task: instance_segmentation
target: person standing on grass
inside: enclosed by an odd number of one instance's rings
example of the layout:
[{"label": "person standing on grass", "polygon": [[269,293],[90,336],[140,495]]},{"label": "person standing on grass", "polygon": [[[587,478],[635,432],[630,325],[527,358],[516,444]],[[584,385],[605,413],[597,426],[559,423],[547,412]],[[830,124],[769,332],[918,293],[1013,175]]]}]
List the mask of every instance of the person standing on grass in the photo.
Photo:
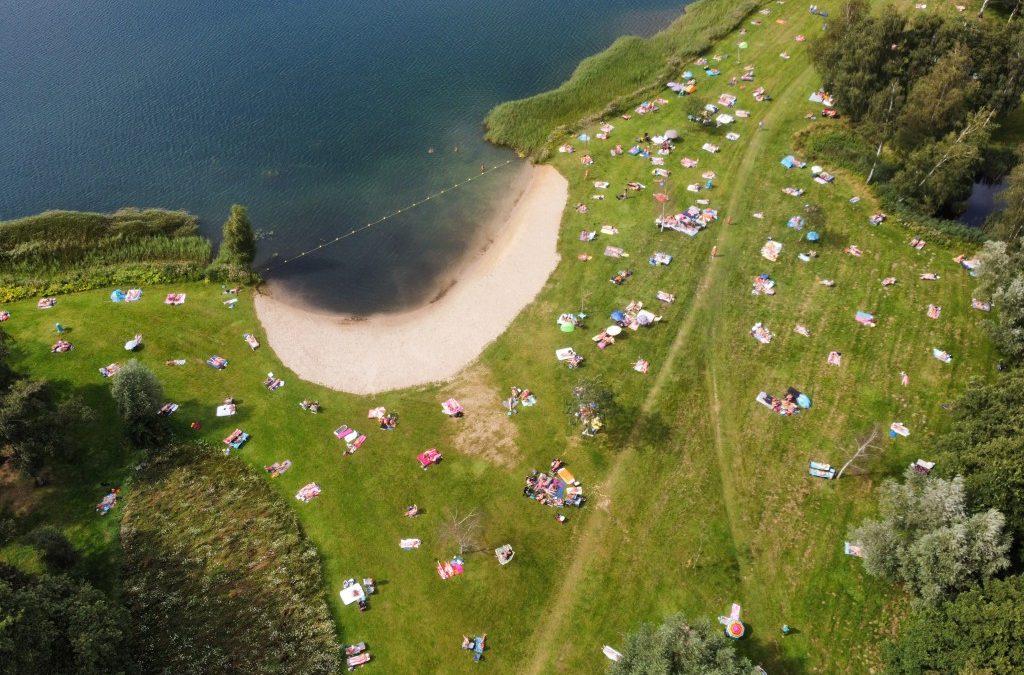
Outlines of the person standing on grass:
[{"label": "person standing on grass", "polygon": [[712,259],[716,258],[718,253],[718,249],[717,246],[713,246],[711,252],[711,257]]}]

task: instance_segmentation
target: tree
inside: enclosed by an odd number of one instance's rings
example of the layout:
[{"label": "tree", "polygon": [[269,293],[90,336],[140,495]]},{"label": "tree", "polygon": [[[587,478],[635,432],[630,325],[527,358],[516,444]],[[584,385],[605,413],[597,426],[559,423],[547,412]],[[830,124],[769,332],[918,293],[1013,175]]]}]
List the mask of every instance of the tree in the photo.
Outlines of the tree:
[{"label": "tree", "polygon": [[63,452],[72,442],[70,427],[77,422],[91,419],[93,413],[74,398],[58,403],[53,389],[43,380],[18,379],[14,381],[0,397],[0,458],[10,462],[26,475],[34,478],[40,483],[40,472],[47,461]]},{"label": "tree", "polygon": [[994,238],[1007,243],[1011,250],[1018,251],[1022,250],[1022,234],[1024,234],[1024,145],[1018,149],[1018,156],[1022,159],[1013,169],[1006,178],[1006,187],[999,196],[1005,205],[1002,209],[993,213],[988,219],[986,226],[990,233]]},{"label": "tree", "polygon": [[1024,252],[1012,252],[1006,243],[990,241],[983,246],[980,258],[982,264],[978,274],[981,278],[980,290],[987,295],[996,306],[997,312],[995,319],[989,323],[990,332],[1001,352],[1007,357],[1014,360],[1024,359]]},{"label": "tree", "polygon": [[163,390],[155,376],[145,365],[133,359],[124,366],[114,380],[111,390],[111,394],[125,424],[126,432],[132,442],[140,447],[155,447],[167,440],[168,431],[163,419],[158,414],[163,402]]},{"label": "tree", "polygon": [[951,132],[939,140],[927,143],[911,153],[904,167],[893,177],[893,185],[902,197],[916,202],[927,212],[934,215],[953,202],[963,199],[969,191],[974,176],[981,164],[983,158],[981,147],[988,141],[994,126],[992,122],[994,111],[981,110],[969,115],[962,129]]},{"label": "tree", "polygon": [[128,624],[126,611],[88,584],[62,576],[29,576],[5,565],[0,565],[0,670],[6,673],[76,673],[84,675],[122,672],[125,628]]},{"label": "tree", "polygon": [[482,517],[477,511],[471,511],[463,516],[457,511],[449,512],[441,528],[441,540],[447,544],[456,546],[460,556],[470,552],[474,552],[482,549]]},{"label": "tree", "polygon": [[890,7],[880,18],[871,16],[869,4],[863,0],[850,0],[833,19],[827,38],[814,41],[811,46],[811,59],[823,80],[824,88],[836,97],[838,107],[855,123],[863,117],[874,94],[888,85],[888,80],[885,76],[887,65],[892,58],[891,45],[895,42],[904,22]]},{"label": "tree", "polygon": [[841,479],[845,471],[858,460],[869,455],[869,453],[879,449],[876,442],[879,437],[879,429],[876,425],[867,435],[858,440],[857,448],[851,457],[842,467],[836,475],[836,480]]},{"label": "tree", "polygon": [[1015,532],[1017,541],[1024,541],[1024,434],[1020,433],[1024,425],[1024,370],[1016,369],[999,377],[998,381],[987,383],[979,380],[971,383],[953,410],[954,424],[937,442],[939,470],[948,475],[963,475],[969,501],[975,508],[995,508],[1005,514],[1009,528]]},{"label": "tree", "polygon": [[918,607],[901,626],[899,636],[882,650],[885,661],[891,673],[1001,673],[1024,672],[1024,577],[1015,576],[1001,580],[988,580],[983,586],[965,591],[954,600],[935,607]]},{"label": "tree", "polygon": [[946,480],[917,473],[912,468],[907,470],[903,484],[888,479],[879,490],[880,520],[867,520],[851,532],[850,539],[859,543],[863,549],[864,569],[871,575],[903,583],[907,589],[925,603],[934,604],[1008,567],[1009,535],[1004,532],[1005,519],[1002,513],[994,509],[972,515],[968,512],[963,477]]},{"label": "tree", "polygon": [[218,257],[218,262],[249,267],[253,263],[256,253],[256,238],[245,207],[236,204],[231,207],[230,215],[223,225],[221,246]]},{"label": "tree", "polygon": [[924,144],[927,140],[941,137],[962,122],[971,108],[980,88],[980,83],[971,78],[971,62],[969,50],[963,44],[958,46],[938,60],[928,73],[916,82],[909,91],[908,100],[917,104],[905,106],[896,123],[895,145],[905,152],[910,152]]},{"label": "tree", "polygon": [[696,673],[703,675],[747,675],[755,672],[753,665],[743,657],[739,656],[722,631],[706,620],[698,621],[694,626],[688,623],[682,613],[670,616],[659,626],[646,623],[629,635],[620,660],[612,663],[608,671],[609,675],[690,675]]}]

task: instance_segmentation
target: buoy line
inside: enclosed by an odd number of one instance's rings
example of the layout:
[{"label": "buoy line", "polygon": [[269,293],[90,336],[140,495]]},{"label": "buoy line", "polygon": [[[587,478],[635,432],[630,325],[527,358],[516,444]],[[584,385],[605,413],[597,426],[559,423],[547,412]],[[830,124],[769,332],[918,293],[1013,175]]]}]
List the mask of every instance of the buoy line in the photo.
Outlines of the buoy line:
[{"label": "buoy line", "polygon": [[451,186],[431,194],[420,200],[409,205],[394,211],[362,226],[351,230],[317,246],[276,262],[263,268],[260,272],[264,274],[270,271],[295,261],[364,231],[387,220],[423,204],[448,192],[463,186],[491,172],[504,167],[513,162],[510,158],[504,163],[489,167],[479,173]]}]

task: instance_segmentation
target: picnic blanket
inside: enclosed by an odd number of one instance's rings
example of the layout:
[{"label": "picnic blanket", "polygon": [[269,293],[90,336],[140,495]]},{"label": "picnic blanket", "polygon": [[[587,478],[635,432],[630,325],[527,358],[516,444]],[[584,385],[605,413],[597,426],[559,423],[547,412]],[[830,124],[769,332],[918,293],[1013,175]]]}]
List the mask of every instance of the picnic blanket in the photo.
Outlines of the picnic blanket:
[{"label": "picnic blanket", "polygon": [[855,315],[855,319],[857,322],[870,327],[875,327],[876,323],[875,319],[872,314],[862,311],[857,311]]},{"label": "picnic blanket", "polygon": [[421,540],[417,538],[410,538],[406,539],[400,539],[400,548],[407,550],[412,550],[421,547]]},{"label": "picnic blanket", "polygon": [[464,561],[460,558],[456,556],[450,561],[440,562],[442,561],[437,561],[436,567],[438,575],[443,579],[447,579],[460,574],[464,573]]},{"label": "picnic blanket", "polygon": [[233,416],[236,412],[236,408],[235,404],[222,404],[216,408],[216,416],[218,417]]},{"label": "picnic blanket", "polygon": [[464,409],[461,403],[454,398],[450,398],[441,404],[442,410],[443,413],[449,416],[459,416],[464,413]]}]

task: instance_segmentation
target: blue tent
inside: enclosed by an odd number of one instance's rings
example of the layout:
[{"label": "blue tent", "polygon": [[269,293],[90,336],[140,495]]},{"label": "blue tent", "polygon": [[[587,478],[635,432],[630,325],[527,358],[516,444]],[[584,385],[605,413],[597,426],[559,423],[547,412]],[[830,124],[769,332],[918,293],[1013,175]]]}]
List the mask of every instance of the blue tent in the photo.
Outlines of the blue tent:
[{"label": "blue tent", "polygon": [[807,233],[806,237],[808,241],[815,242],[820,239],[820,235],[815,231],[811,231]]},{"label": "blue tent", "polygon": [[779,162],[788,169],[789,169],[794,167],[796,162],[795,157],[791,155],[785,157]]},{"label": "blue tent", "polygon": [[589,142],[590,138],[589,134],[583,133],[582,133],[578,136],[578,140],[585,142]]},{"label": "blue tent", "polygon": [[620,310],[616,310],[611,313],[610,318],[615,321],[622,321],[625,317],[624,313]]},{"label": "blue tent", "polygon": [[121,289],[117,289],[111,293],[110,298],[112,302],[118,303],[124,301],[126,297],[125,293]]}]

